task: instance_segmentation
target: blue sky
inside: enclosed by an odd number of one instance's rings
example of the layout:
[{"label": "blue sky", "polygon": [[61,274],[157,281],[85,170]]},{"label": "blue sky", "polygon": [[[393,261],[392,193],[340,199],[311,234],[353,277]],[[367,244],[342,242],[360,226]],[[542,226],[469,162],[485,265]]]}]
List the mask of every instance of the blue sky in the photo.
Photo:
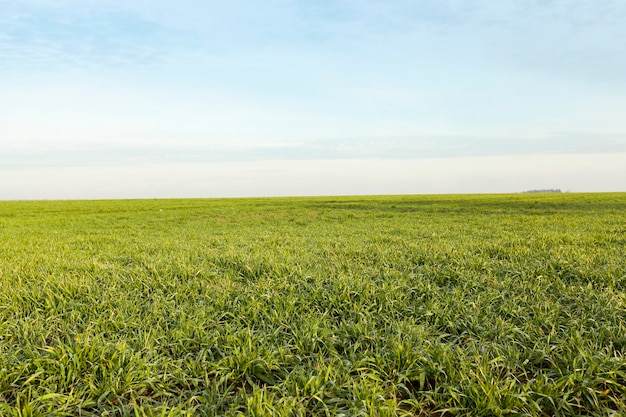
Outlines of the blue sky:
[{"label": "blue sky", "polygon": [[518,1],[399,0],[237,1],[0,0],[0,199],[43,198],[198,197],[265,195],[355,194],[466,192],[513,192],[533,188],[559,188],[577,191],[626,191],[626,2],[616,0]]}]

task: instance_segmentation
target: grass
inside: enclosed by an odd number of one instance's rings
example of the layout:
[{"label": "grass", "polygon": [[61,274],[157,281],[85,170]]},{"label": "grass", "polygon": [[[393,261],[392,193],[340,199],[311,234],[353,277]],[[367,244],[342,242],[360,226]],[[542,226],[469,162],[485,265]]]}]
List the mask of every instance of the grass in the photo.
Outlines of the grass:
[{"label": "grass", "polygon": [[443,415],[600,416],[626,415],[626,194],[527,194],[519,195],[180,200],[2,202],[0,206],[0,413],[4,416],[224,416],[439,416]]}]

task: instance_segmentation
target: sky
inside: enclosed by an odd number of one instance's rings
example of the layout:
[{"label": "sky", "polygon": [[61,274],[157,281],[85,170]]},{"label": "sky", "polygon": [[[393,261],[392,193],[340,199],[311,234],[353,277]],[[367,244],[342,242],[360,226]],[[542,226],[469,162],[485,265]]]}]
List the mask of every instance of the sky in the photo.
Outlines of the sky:
[{"label": "sky", "polygon": [[455,193],[497,193],[556,188],[566,191],[626,191],[626,2],[622,0],[282,0],[217,2],[210,0],[0,0],[0,199],[60,199]]}]

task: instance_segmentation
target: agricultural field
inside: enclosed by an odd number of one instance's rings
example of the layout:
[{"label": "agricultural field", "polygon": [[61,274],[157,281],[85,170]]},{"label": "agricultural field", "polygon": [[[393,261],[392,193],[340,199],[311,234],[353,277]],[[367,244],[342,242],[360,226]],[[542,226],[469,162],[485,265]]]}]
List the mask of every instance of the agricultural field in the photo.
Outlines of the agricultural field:
[{"label": "agricultural field", "polygon": [[565,194],[547,194],[241,199],[0,202],[0,416],[501,416],[626,416],[626,194]]}]

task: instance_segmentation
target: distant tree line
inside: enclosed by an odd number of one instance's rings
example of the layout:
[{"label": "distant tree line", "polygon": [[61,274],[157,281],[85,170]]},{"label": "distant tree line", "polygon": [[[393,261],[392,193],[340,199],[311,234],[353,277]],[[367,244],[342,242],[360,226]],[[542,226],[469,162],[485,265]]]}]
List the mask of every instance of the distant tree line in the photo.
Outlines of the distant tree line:
[{"label": "distant tree line", "polygon": [[525,191],[522,193],[560,193],[562,192],[561,189],[535,189],[531,190]]}]

